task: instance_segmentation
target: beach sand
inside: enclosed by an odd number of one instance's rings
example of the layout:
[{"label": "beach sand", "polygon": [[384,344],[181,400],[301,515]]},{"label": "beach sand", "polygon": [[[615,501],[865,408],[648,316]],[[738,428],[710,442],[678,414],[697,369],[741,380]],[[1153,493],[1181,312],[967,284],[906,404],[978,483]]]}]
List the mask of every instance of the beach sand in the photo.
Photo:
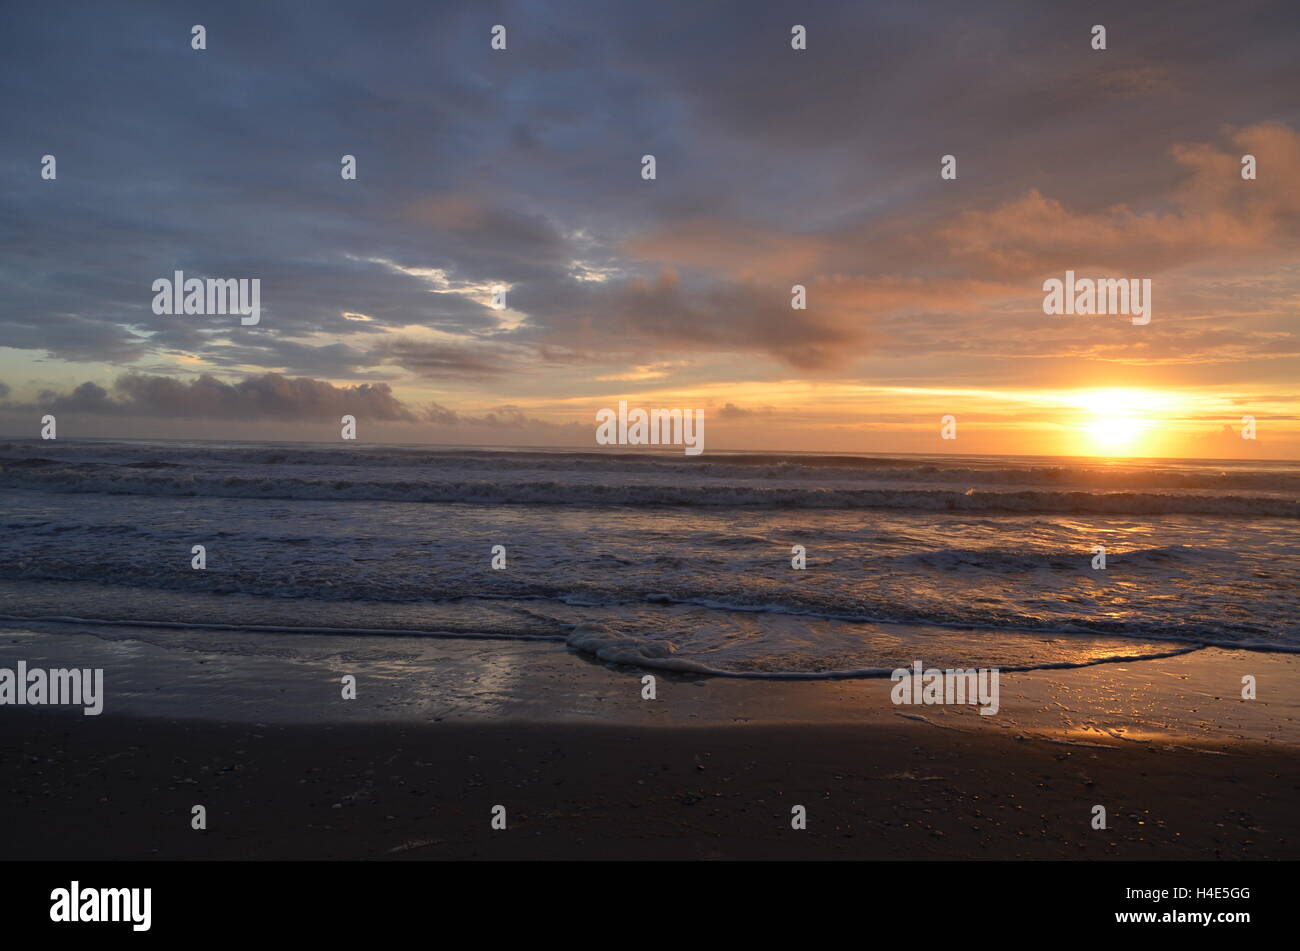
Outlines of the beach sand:
[{"label": "beach sand", "polygon": [[[338,646],[319,638],[284,638],[252,655],[234,634],[212,651],[161,633],[150,642],[64,634],[5,632],[0,663],[104,666],[109,700],[98,718],[55,708],[0,707],[0,857],[8,859],[1238,859],[1300,858],[1300,717],[1298,656],[1207,649],[1171,658],[1002,675],[1001,710],[981,717],[973,708],[897,706],[889,701],[889,680],[767,682],[659,675],[655,701],[641,700],[643,671],[597,663],[551,644],[435,642]],[[350,671],[359,677],[358,700],[341,700],[338,677]],[[1259,699],[1239,698],[1244,674],[1258,678]],[[191,830],[191,806],[207,807],[207,831]],[[1092,829],[1093,805],[1107,808],[1108,829]],[[492,807],[505,806],[507,829],[491,829]],[[791,829],[791,809],[806,807],[807,829]],[[508,673],[527,672],[524,689]]]}]

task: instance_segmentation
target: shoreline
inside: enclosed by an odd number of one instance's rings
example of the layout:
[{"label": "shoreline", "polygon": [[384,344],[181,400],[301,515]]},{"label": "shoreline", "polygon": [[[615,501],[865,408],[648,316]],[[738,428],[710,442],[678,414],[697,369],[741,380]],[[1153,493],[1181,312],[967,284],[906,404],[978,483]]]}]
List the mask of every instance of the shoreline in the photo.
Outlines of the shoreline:
[{"label": "shoreline", "polygon": [[[1300,819],[1292,807],[1300,787],[1299,656],[1207,649],[1163,659],[1004,675],[1000,713],[982,717],[973,707],[892,705],[887,681],[760,682],[660,675],[656,701],[641,700],[643,671],[603,663],[546,645],[338,644],[331,639],[258,640],[256,653],[240,638],[202,645],[8,631],[0,636],[0,660],[106,666],[106,712],[88,718],[75,709],[0,707],[0,859],[1300,859]],[[358,700],[340,699],[339,673],[359,674]],[[1258,678],[1260,700],[1241,701],[1239,682],[1245,672]],[[193,804],[207,808],[207,831],[189,828]],[[494,805],[506,807],[507,829],[490,828]],[[791,808],[807,809],[807,829],[791,829]],[[1108,829],[1090,827],[1095,805],[1107,808]]]},{"label": "shoreline", "polygon": [[[31,667],[104,668],[106,714],[229,722],[327,723],[379,722],[420,723],[516,720],[688,726],[740,723],[877,724],[912,717],[959,729],[989,729],[1102,741],[1146,738],[1154,742],[1239,741],[1300,746],[1300,654],[1203,647],[1177,653],[1059,668],[1002,669],[999,713],[983,717],[968,705],[894,705],[890,677],[797,680],[732,678],[638,667],[610,661],[553,642],[305,635],[122,628],[97,632],[0,629],[0,669],[24,661]],[[1249,675],[1257,681],[1257,699],[1241,699],[1242,677]],[[341,682],[345,674],[356,677],[356,700],[343,700]],[[656,700],[643,700],[643,677],[655,677]]]}]

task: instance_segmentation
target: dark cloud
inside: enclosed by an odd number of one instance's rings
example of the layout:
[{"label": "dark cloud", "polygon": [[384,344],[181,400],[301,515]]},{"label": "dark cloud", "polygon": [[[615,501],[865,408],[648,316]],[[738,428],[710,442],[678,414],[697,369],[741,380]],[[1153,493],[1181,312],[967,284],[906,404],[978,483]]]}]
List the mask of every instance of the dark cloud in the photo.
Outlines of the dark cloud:
[{"label": "dark cloud", "polygon": [[[66,392],[44,389],[33,403],[0,402],[0,410],[81,414],[118,417],[187,418],[246,421],[337,421],[344,415],[377,422],[428,424],[441,428],[536,431],[588,430],[575,424],[557,424],[530,416],[520,407],[508,404],[491,408],[482,415],[464,414],[437,403],[415,408],[396,398],[387,383],[338,386],[325,381],[269,373],[229,383],[208,375],[187,381],[160,375],[126,374],[114,381],[111,391],[89,380]],[[0,381],[0,401],[9,395],[10,386]]]},{"label": "dark cloud", "polygon": [[376,347],[375,354],[420,376],[442,378],[448,377],[474,379],[499,377],[511,369],[511,363],[505,355],[487,344],[467,345],[398,340]]},{"label": "dark cloud", "polygon": [[40,411],[135,416],[253,420],[315,420],[336,419],[345,414],[385,421],[414,421],[420,416],[395,397],[386,383],[338,386],[325,381],[269,373],[230,383],[206,374],[188,382],[158,375],[126,374],[116,379],[111,392],[89,381],[64,394],[49,389],[41,392],[34,406],[6,404],[7,409],[35,409]]},{"label": "dark cloud", "polygon": [[431,403],[421,412],[421,419],[440,427],[456,427],[476,429],[572,431],[584,435],[589,435],[589,428],[575,423],[559,424],[529,416],[522,408],[512,405],[497,406],[480,416],[462,414],[436,403]]},{"label": "dark cloud", "polygon": [[[971,316],[1064,262],[1160,270],[1223,254],[1294,248],[1297,214],[1286,133],[1300,123],[1296,7],[1291,0],[1162,6],[1100,0],[1083,13],[1069,5],[897,0],[868,4],[666,0],[652,4],[575,2],[203,3],[8,2],[0,10],[0,92],[6,104],[0,242],[0,344],[40,355],[139,368],[193,365],[231,375],[268,371],[310,378],[379,380],[402,371],[425,378],[502,379],[527,365],[733,352],[761,355],[808,373],[840,368],[870,352],[967,353],[998,332]],[[152,315],[150,284],[180,268],[190,276],[260,278],[263,321]],[[1247,147],[1263,154],[1253,195],[1216,193],[1228,160]],[[485,288],[502,283],[523,322],[504,324],[485,302]],[[1106,23],[1110,49],[1098,54],[1088,45],[1091,24]],[[959,180],[938,182],[939,155],[957,155]],[[491,24],[509,26],[508,52],[487,49]],[[809,50],[789,51],[790,24],[807,25]],[[449,343],[410,343],[409,326],[438,331]],[[809,310],[790,310],[789,285],[809,286]],[[39,179],[39,157],[57,155],[58,181]],[[208,50],[190,49],[189,26],[208,26]],[[657,156],[658,180],[640,180],[641,154]],[[358,181],[339,178],[341,155],[357,156]],[[1172,353],[1145,342],[1153,362]]]}]

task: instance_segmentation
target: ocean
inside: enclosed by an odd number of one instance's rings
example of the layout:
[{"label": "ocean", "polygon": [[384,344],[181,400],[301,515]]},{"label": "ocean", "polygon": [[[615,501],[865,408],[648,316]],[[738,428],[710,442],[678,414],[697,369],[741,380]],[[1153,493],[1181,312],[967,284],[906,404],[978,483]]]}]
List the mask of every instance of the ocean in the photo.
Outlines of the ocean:
[{"label": "ocean", "polygon": [[[910,664],[1033,670],[1173,654],[1210,646],[1300,652],[1297,597],[1299,463],[1251,461],[1100,461],[1060,458],[742,453],[674,454],[321,444],[11,439],[0,446],[0,627],[112,636],[172,629],[220,635],[436,638],[551,642],[548,648],[652,670],[758,678],[876,677]],[[195,545],[205,546],[206,568],[192,568]],[[794,546],[803,546],[806,568],[793,568]],[[1105,569],[1093,568],[1097,545],[1105,548]]]}]

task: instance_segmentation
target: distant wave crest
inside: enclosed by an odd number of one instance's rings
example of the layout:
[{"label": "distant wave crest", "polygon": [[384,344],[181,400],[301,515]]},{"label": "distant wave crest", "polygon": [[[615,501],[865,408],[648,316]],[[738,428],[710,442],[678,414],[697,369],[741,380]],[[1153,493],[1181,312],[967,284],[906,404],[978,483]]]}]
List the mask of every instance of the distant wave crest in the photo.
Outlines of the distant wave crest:
[{"label": "distant wave crest", "polygon": [[490,481],[486,479],[455,479],[443,480],[311,478],[191,472],[179,473],[169,469],[147,473],[135,468],[63,465],[36,468],[4,462],[0,467],[0,486],[58,492],[229,498],[519,505],[760,507],[792,509],[905,509],[940,512],[1135,515],[1179,514],[1295,518],[1300,511],[1295,500],[1273,496],[1125,491],[931,489],[780,486],[726,483],[700,484],[597,483],[554,480]]}]

